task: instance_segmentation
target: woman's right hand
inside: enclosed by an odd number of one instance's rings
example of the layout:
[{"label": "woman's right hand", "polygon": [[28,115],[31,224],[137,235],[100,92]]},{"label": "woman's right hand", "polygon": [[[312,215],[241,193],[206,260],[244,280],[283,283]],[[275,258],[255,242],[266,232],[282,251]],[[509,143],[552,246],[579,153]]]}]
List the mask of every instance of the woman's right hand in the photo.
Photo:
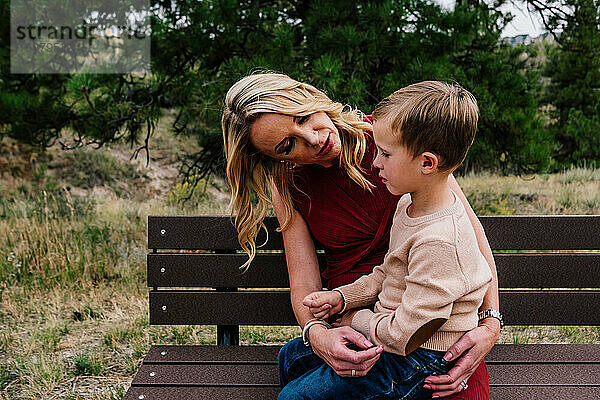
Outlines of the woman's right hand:
[{"label": "woman's right hand", "polygon": [[[347,326],[336,328],[328,329],[321,325],[317,324],[310,327],[308,334],[312,349],[317,356],[324,360],[339,376],[346,377],[352,377],[352,370],[356,371],[355,376],[365,376],[379,358],[383,348],[380,346],[373,346],[362,334]],[[346,346],[352,342],[357,346],[366,350],[358,351],[354,351]]]}]

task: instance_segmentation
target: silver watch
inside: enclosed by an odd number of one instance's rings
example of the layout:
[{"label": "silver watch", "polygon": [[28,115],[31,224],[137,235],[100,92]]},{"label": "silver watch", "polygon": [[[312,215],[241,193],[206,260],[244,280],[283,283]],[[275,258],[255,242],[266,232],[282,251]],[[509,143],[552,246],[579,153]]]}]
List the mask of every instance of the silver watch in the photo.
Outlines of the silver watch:
[{"label": "silver watch", "polygon": [[487,309],[482,311],[481,310],[478,314],[478,318],[480,322],[481,321],[486,318],[491,317],[498,319],[500,323],[501,330],[504,326],[503,318],[501,313],[498,310],[494,309]]}]

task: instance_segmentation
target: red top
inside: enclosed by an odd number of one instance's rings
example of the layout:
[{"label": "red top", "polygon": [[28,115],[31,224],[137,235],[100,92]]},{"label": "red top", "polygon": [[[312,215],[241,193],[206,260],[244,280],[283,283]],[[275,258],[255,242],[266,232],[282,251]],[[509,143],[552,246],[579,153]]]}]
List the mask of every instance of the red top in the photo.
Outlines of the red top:
[{"label": "red top", "polygon": [[[370,273],[374,266],[381,264],[389,246],[389,233],[399,197],[391,194],[378,176],[379,170],[371,165],[377,152],[371,132],[365,132],[367,148],[361,164],[366,179],[376,186],[370,192],[363,189],[351,179],[343,169],[338,167],[324,167],[317,165],[300,165],[293,168],[295,188],[291,189],[294,205],[306,222],[316,243],[324,246],[327,263],[325,269],[321,271],[325,286],[330,289],[352,282],[361,276]],[[366,120],[373,123],[369,115]]]}]

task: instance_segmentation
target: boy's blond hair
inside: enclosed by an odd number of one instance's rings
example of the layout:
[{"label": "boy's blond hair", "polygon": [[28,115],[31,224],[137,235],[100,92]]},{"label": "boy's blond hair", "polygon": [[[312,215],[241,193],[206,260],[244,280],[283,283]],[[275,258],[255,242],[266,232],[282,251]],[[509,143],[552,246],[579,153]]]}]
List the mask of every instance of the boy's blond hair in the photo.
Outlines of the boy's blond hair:
[{"label": "boy's blond hair", "polygon": [[427,151],[433,152],[440,157],[439,169],[443,171],[451,171],[457,168],[465,159],[468,149],[472,145],[477,127],[479,110],[475,97],[465,89],[456,84],[450,84],[438,81],[424,81],[400,89],[384,99],[377,105],[373,113],[373,118],[377,120],[388,119],[393,133],[402,145],[406,147],[415,157]]}]

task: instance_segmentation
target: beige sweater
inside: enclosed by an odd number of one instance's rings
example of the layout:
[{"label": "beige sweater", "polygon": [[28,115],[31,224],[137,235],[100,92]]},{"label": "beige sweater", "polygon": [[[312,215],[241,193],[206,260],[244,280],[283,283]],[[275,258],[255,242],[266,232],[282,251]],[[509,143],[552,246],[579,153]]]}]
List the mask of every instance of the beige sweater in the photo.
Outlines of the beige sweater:
[{"label": "beige sweater", "polygon": [[432,350],[445,351],[465,333],[478,325],[477,313],[492,277],[488,264],[479,250],[474,231],[462,203],[457,198],[451,207],[426,216],[412,218],[407,215],[407,209],[412,202],[408,193],[399,200],[391,231],[389,248],[382,265],[375,267],[372,273],[362,277],[353,283],[338,288],[345,300],[345,310],[367,306],[375,303],[374,310],[364,309],[357,312],[351,323],[352,327],[366,336],[372,343],[383,346],[385,351],[406,355],[406,346],[413,335],[425,324],[440,318],[444,325],[420,346]]}]

